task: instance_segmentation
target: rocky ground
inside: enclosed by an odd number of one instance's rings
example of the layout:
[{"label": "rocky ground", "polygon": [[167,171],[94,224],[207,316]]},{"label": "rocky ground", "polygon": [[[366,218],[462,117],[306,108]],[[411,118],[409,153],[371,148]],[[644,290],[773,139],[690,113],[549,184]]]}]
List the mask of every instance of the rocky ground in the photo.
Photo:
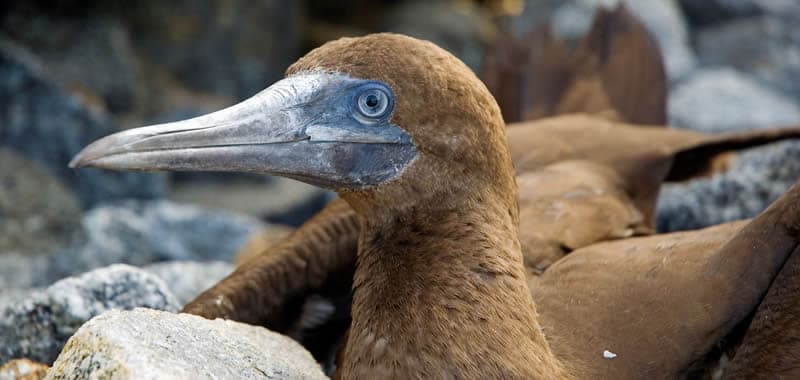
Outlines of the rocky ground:
[{"label": "rocky ground", "polygon": [[[499,23],[520,34],[549,21],[557,35],[574,39],[587,29],[594,9],[613,0],[527,0],[521,9],[488,0],[483,7],[463,5],[467,2],[378,2],[366,12],[336,10],[336,1],[260,1],[256,7],[245,1],[138,2],[135,7],[119,1],[64,0],[51,7],[44,2],[12,0],[0,19],[0,365],[18,357],[54,366],[47,378],[82,378],[88,375],[135,378],[231,378],[324,378],[308,353],[289,340],[264,329],[173,314],[183,304],[233,270],[234,254],[255,233],[271,229],[274,223],[298,224],[329,201],[331,194],[283,180],[236,175],[167,175],[67,169],[67,161],[90,141],[123,128],[187,117],[217,109],[250,95],[281,76],[285,67],[310,47],[337,36],[389,29],[430,39],[454,52],[478,71],[482,54],[496,27],[491,20],[501,14]],[[717,132],[800,124],[800,3],[793,0],[638,0],[626,2],[658,38],[670,79],[669,116],[671,127]],[[727,172],[685,183],[667,184],[658,200],[658,228],[663,231],[695,228],[756,215],[800,176],[800,142],[786,141],[737,154]],[[35,362],[13,361],[0,368],[0,380],[45,373]]]}]

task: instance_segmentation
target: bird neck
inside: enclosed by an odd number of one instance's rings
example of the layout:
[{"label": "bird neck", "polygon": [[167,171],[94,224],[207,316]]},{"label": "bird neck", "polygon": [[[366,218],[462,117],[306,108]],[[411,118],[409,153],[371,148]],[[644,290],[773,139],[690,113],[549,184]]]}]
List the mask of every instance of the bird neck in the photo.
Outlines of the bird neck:
[{"label": "bird neck", "polygon": [[563,370],[549,348],[536,319],[536,310],[528,288],[518,238],[516,203],[510,205],[484,197],[434,209],[409,208],[386,216],[361,216],[362,225],[357,266],[353,288],[352,323],[340,370],[342,378],[468,378],[480,372],[487,378],[562,378]]}]

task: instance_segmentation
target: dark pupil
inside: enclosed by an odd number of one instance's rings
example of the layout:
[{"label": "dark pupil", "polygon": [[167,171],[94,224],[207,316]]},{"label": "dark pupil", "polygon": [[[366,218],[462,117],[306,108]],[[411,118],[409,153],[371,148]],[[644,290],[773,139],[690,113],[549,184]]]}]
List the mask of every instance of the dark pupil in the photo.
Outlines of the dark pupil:
[{"label": "dark pupil", "polygon": [[365,102],[367,106],[371,108],[375,108],[378,105],[379,101],[377,96],[373,94],[369,94],[371,95],[368,95]]}]

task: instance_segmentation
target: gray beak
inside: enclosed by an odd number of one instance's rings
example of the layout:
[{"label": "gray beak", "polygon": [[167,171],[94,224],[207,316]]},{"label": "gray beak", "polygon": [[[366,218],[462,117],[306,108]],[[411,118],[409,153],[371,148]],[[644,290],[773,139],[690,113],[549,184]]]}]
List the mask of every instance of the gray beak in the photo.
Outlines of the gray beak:
[{"label": "gray beak", "polygon": [[[281,175],[335,190],[346,188],[355,189],[377,185],[399,174],[414,158],[416,150],[407,132],[389,122],[394,101],[392,91],[383,83],[356,79],[337,74],[314,73],[293,76],[280,81],[245,101],[217,112],[187,120],[127,130],[98,140],[83,149],[69,164],[73,168],[86,166],[122,170],[225,171],[260,173]],[[378,102],[385,100],[388,107],[384,110]]]}]

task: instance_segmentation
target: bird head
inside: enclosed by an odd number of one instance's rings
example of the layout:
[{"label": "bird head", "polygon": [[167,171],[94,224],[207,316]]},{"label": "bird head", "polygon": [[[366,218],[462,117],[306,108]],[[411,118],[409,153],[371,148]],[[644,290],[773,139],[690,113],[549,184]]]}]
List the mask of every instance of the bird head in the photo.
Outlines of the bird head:
[{"label": "bird head", "polygon": [[515,187],[502,119],[498,105],[481,81],[461,61],[432,43],[394,34],[375,34],[363,37],[338,39],[315,49],[290,67],[285,78],[243,102],[213,113],[186,120],[126,130],[103,138],[87,146],[69,163],[73,167],[88,166],[111,169],[190,171],[229,171],[273,174],[292,178],[336,191],[349,200],[370,207],[380,207],[390,201],[408,197],[450,199],[464,196],[486,186]]}]

